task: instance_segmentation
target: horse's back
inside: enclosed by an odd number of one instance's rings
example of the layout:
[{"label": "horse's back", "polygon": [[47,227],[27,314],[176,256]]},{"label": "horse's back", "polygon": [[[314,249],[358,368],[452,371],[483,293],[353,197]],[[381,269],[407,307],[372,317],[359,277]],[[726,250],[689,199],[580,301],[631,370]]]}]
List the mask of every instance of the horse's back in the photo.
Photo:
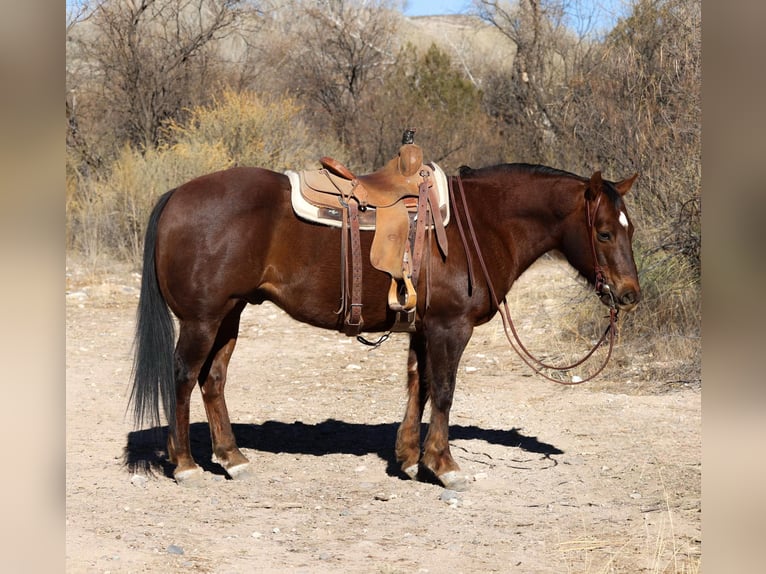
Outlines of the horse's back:
[{"label": "horse's back", "polygon": [[215,219],[223,212],[233,215],[239,212],[277,205],[289,197],[289,181],[286,175],[266,169],[254,167],[236,167],[200,176],[191,180],[176,188],[163,216],[166,220],[170,213],[177,212],[180,217],[192,215],[196,217]]}]

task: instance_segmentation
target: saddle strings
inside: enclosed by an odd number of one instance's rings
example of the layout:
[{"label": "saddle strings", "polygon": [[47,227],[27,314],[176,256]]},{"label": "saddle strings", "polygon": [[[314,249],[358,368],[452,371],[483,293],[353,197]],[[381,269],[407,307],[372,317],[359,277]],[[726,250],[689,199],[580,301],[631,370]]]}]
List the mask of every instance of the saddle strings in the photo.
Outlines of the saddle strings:
[{"label": "saddle strings", "polygon": [[341,275],[341,288],[340,305],[338,309],[335,313],[337,315],[345,314],[347,308],[348,294],[348,243],[349,239],[348,236],[350,232],[348,222],[348,210],[344,208],[342,212],[341,243],[341,263],[340,267]]}]

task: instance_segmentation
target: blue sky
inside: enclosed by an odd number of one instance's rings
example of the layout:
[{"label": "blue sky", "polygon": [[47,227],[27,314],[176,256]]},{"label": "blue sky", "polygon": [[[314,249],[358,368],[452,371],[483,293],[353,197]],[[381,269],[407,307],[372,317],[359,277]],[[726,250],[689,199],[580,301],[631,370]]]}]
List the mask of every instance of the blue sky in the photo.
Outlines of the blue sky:
[{"label": "blue sky", "polygon": [[404,13],[409,16],[438,15],[460,13],[465,11],[469,8],[471,4],[470,0],[408,0],[405,8]]},{"label": "blue sky", "polygon": [[[611,29],[619,16],[624,14],[628,0],[576,0],[569,3],[573,11],[572,16],[575,21],[582,19],[576,12],[582,15],[592,17],[598,28]],[[408,0],[404,13],[409,16],[453,14],[469,11],[472,4],[471,0]]]}]

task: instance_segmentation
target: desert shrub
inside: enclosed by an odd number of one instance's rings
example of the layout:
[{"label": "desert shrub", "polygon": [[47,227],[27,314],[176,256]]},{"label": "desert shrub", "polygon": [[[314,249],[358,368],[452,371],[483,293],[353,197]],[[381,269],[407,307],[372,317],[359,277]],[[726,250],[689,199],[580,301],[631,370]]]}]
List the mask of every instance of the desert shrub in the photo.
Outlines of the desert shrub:
[{"label": "desert shrub", "polygon": [[[230,0],[145,0],[141,2],[127,2],[119,0],[103,0],[96,2],[73,1],[67,4],[69,14],[75,6],[80,6],[82,22],[68,26],[67,49],[71,56],[67,70],[68,103],[82,122],[97,133],[111,132],[120,140],[145,147],[154,146],[159,142],[160,131],[167,120],[181,116],[185,107],[205,101],[210,94],[210,86],[220,81],[226,58],[220,49],[220,41],[236,33],[249,9],[242,3]],[[91,133],[90,138],[100,139],[104,136]],[[75,99],[87,105],[75,106]]]},{"label": "desert shrub", "polygon": [[638,224],[636,255],[644,298],[636,316],[626,318],[626,324],[639,336],[635,344],[656,359],[655,364],[667,365],[667,373],[655,373],[660,378],[680,377],[692,380],[700,379],[701,262],[701,10],[698,2],[691,0],[665,0],[658,2],[642,0],[635,3],[631,14],[613,30],[604,46],[610,55],[608,70],[614,88],[612,100],[622,112],[613,114],[606,123],[610,127],[607,138],[625,152],[622,160],[608,162],[623,171],[634,170],[641,174],[632,203]]},{"label": "desert shrub", "polygon": [[145,227],[150,211],[159,195],[197,176],[236,165],[249,165],[281,170],[315,163],[318,157],[329,154],[342,155],[332,143],[325,143],[310,132],[299,119],[301,108],[288,98],[268,104],[252,93],[237,93],[227,91],[210,106],[201,106],[189,110],[189,120],[183,123],[171,122],[164,131],[163,143],[157,147],[141,149],[128,145],[124,146],[103,177],[86,179],[72,178],[67,207],[69,246],[92,257],[106,253],[133,262],[140,261]]},{"label": "desert shrub", "polygon": [[[529,71],[529,83],[540,82],[536,100],[505,97],[519,81],[513,76],[494,77],[487,90],[496,97],[489,104],[504,104],[495,111],[507,120],[510,127],[535,116],[536,102],[550,117],[549,136],[532,123],[526,122],[527,139],[521,147],[534,157],[550,158],[557,166],[587,175],[600,168],[607,178],[617,180],[638,172],[640,176],[626,200],[637,229],[634,248],[644,298],[634,313],[623,318],[624,354],[636,363],[668,364],[668,374],[682,364],[683,376],[698,380],[700,371],[701,181],[701,9],[697,0],[636,0],[628,13],[601,43],[584,42],[579,45],[581,65],[571,67],[568,74],[552,81],[565,83],[550,86]],[[573,317],[575,339],[592,336],[593,324],[574,306]],[[534,142],[544,142],[545,153],[535,151]],[[545,13],[534,12],[541,20]],[[537,3],[523,2],[533,8]]]},{"label": "desert shrub", "polygon": [[210,106],[197,106],[188,112],[189,118],[182,123],[171,122],[165,132],[166,141],[175,142],[174,146],[195,144],[221,145],[233,165],[264,167],[278,171],[314,164],[322,155],[331,155],[343,159],[344,153],[332,138],[309,128],[302,118],[303,107],[291,98],[282,98],[269,102],[265,101],[254,92],[237,92],[226,89]]}]

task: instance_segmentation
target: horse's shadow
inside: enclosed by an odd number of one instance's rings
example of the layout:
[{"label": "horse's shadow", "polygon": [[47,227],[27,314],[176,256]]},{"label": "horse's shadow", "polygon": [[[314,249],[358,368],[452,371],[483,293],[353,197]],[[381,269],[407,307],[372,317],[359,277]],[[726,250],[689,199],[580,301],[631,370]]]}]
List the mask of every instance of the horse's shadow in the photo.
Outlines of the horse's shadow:
[{"label": "horse's shadow", "polygon": [[[238,447],[273,453],[286,453],[319,456],[335,453],[359,456],[375,454],[387,463],[387,475],[405,478],[396,460],[393,447],[399,423],[364,424],[328,419],[317,424],[305,424],[299,421],[289,423],[270,420],[260,424],[232,424]],[[167,426],[129,432],[124,453],[125,463],[130,472],[152,474],[160,472],[171,478],[173,466],[167,459],[165,448],[168,430]],[[546,456],[564,454],[559,448],[520,433],[515,429],[503,430],[482,428],[475,426],[450,425],[450,439],[479,440]],[[214,474],[225,475],[223,468],[212,461],[212,447],[208,424],[199,422],[190,425],[190,437],[192,453],[197,463],[205,470]],[[424,422],[421,426],[421,436],[428,428]]]}]

